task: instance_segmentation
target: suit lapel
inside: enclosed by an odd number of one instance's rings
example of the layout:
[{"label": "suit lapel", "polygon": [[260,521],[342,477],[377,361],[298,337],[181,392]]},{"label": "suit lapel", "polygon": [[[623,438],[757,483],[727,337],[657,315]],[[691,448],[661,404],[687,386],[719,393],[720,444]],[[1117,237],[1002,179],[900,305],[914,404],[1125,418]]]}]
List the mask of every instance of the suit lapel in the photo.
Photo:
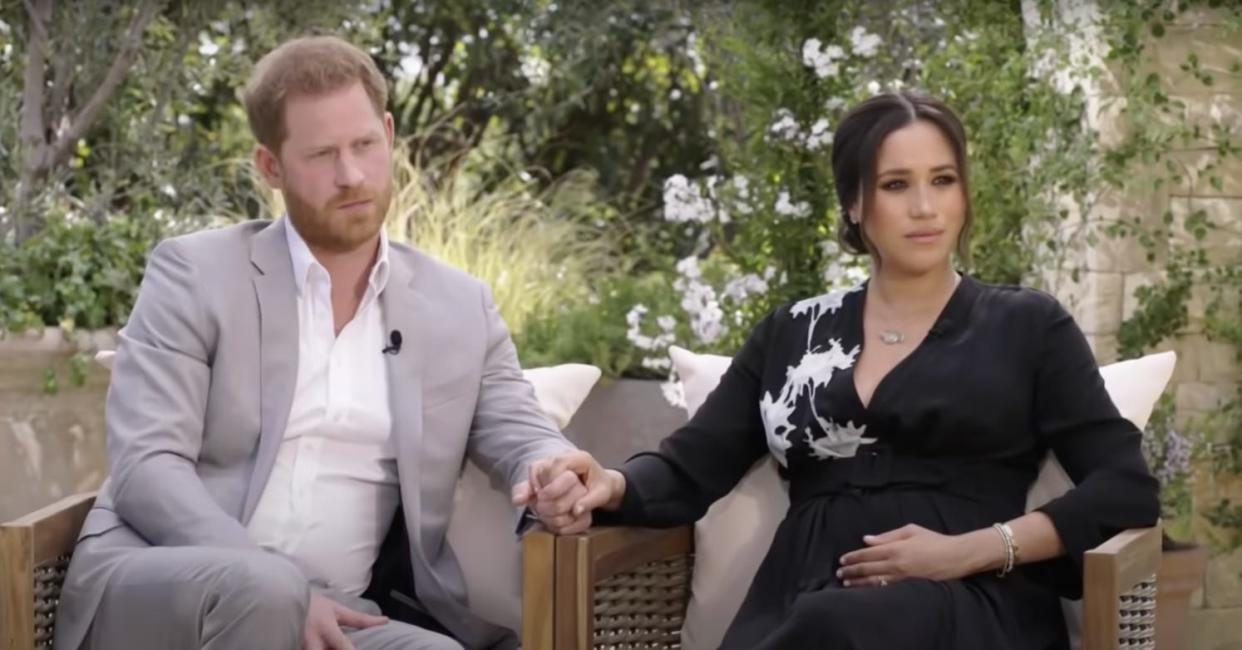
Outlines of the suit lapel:
[{"label": "suit lapel", "polygon": [[394,443],[401,488],[403,509],[414,552],[419,553],[423,545],[421,533],[415,534],[419,529],[421,502],[420,478],[422,474],[419,466],[424,433],[422,413],[422,377],[427,349],[417,319],[427,317],[423,308],[426,303],[414,283],[415,275],[411,260],[390,248],[390,278],[381,296],[386,330],[400,332],[403,345],[397,354],[387,355],[387,367]]},{"label": "suit lapel", "polygon": [[296,386],[299,349],[299,329],[295,284],[285,230],[286,226],[283,218],[258,233],[252,243],[251,260],[258,271],[253,279],[259,310],[260,332],[260,407],[261,423],[260,440],[245,502],[241,522],[248,523],[265,486],[286,428]]}]

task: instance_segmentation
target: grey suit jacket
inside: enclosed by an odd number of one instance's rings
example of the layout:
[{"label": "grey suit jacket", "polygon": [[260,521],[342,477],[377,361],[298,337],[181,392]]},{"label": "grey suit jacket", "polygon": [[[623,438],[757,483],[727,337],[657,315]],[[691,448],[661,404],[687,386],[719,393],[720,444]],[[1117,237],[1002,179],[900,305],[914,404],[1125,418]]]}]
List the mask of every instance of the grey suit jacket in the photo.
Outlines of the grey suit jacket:
[{"label": "grey suit jacket", "polygon": [[[294,281],[283,221],[249,223],[165,240],[152,252],[136,305],[121,335],[106,405],[107,444],[112,470],[85,522],[57,612],[56,649],[80,647],[115,566],[148,545],[258,548],[245,529],[269,476],[292,403],[298,364],[298,322]],[[541,411],[530,385],[523,378],[509,333],[485,284],[405,246],[390,243],[390,279],[381,297],[387,329],[403,333],[401,352],[387,356],[394,438],[413,584],[420,604],[468,648],[514,644],[512,633],[482,621],[468,612],[463,574],[446,539],[455,485],[467,455],[503,485],[521,482],[531,461],[572,448]]]}]

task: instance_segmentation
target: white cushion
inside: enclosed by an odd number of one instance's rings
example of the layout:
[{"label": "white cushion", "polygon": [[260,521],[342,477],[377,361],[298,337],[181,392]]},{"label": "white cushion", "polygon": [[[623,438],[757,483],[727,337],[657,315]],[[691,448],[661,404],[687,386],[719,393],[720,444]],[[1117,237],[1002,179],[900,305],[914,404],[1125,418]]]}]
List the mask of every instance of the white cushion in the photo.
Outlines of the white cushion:
[{"label": "white cushion", "polygon": [[[692,575],[691,596],[682,632],[682,647],[686,650],[717,648],[737,612],[789,506],[788,490],[778,476],[776,461],[766,454],[729,494],[715,503],[695,525],[695,565]],[[694,353],[674,345],[669,351],[673,367],[682,384],[688,416],[693,416],[715,387],[731,362],[730,357]]]},{"label": "white cushion", "polygon": [[[467,461],[457,487],[454,508],[446,536],[464,574],[468,601],[472,612],[485,619],[516,631],[521,630],[521,546],[515,534],[516,516],[510,500],[510,486],[492,486],[488,476],[472,462]],[[601,372],[597,367],[581,364],[567,364],[558,366],[523,370],[524,376],[533,386],[536,397],[547,416],[560,430],[565,427],[601,376]],[[102,350],[94,356],[97,362],[110,369],[115,352]]]},{"label": "white cushion", "polygon": [[[756,464],[731,493],[716,503],[695,526],[696,555],[692,583],[692,594],[682,632],[683,649],[694,650],[718,647],[735,615],[789,505],[787,488],[777,475],[775,462],[770,456]],[[1177,357],[1172,351],[1104,366],[1100,371],[1108,392],[1122,415],[1143,429],[1172,372]],[[697,354],[672,346],[670,353],[674,369],[682,381],[688,415],[693,415],[716,385],[730,363],[727,356]],[[1073,484],[1050,453],[1028,498],[1028,508],[1044,503],[1068,490]],[[1067,611],[1072,628],[1078,619],[1076,613]]]}]

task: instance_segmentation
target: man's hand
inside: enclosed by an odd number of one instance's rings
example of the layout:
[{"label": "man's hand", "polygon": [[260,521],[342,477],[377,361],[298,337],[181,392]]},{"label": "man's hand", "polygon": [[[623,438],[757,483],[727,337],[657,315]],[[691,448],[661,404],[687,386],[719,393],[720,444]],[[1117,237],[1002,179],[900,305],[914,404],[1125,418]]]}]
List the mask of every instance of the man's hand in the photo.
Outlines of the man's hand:
[{"label": "man's hand", "polygon": [[837,575],[845,587],[874,586],[885,586],[906,578],[922,578],[941,581],[961,578],[977,573],[995,565],[998,554],[1003,557],[1004,545],[999,536],[989,528],[962,535],[947,535],[932,531],[917,525],[911,524],[880,535],[865,535],[863,540],[867,547],[844,555]]},{"label": "man's hand", "polygon": [[530,466],[530,478],[514,488],[512,501],[515,505],[531,507],[550,530],[557,534],[574,534],[583,532],[590,527],[592,510],[602,507],[613,509],[618,508],[625,489],[624,477],[618,472],[603,469],[588,452],[575,451],[558,456],[537,461]]},{"label": "man's hand", "polygon": [[302,650],[355,650],[353,646],[340,627],[363,629],[387,623],[388,617],[369,615],[349,608],[326,597],[312,588],[304,630]]}]

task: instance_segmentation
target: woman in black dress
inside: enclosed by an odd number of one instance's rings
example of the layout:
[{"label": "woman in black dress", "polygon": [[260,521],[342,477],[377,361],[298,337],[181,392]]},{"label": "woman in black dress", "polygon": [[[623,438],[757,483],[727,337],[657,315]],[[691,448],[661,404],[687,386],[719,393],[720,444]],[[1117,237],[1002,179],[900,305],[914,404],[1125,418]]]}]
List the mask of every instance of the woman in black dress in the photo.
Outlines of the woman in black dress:
[{"label": "woman in black dress", "polygon": [[[789,486],[791,506],[721,647],[732,649],[1059,649],[1068,647],[1059,596],[1080,597],[1083,553],[1125,528],[1154,525],[1158,516],[1158,487],[1140,454],[1140,432],[1113,406],[1081,331],[1055,298],[1033,289],[986,284],[953,271],[954,248],[964,258],[971,218],[963,126],[947,106],[926,96],[904,93],[879,95],[852,109],[837,130],[832,153],[836,190],[842,206],[841,239],[855,251],[872,256],[872,277],[862,285],[777,308],[758,325],[697,414],[653,452],[637,455],[618,470],[603,470],[585,453],[571,454],[543,468],[552,477],[567,469],[581,476],[589,491],[577,504],[598,522],[667,527],[696,521],[765,454],[774,455]],[[1053,450],[1077,485],[1072,492],[1024,515],[1025,495],[1047,450]]]}]

